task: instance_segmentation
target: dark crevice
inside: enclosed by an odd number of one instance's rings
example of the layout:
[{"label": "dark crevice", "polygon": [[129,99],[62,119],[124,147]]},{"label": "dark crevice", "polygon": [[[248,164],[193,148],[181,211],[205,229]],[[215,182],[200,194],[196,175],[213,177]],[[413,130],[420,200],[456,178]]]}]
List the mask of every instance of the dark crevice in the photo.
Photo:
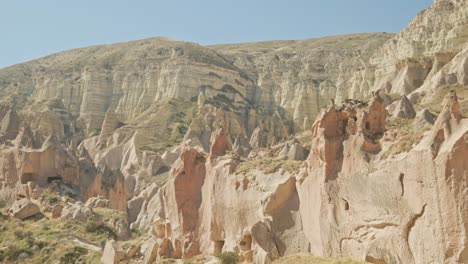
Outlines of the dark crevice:
[{"label": "dark crevice", "polygon": [[344,203],[344,210],[347,211],[349,210],[349,202],[346,200],[342,198],[342,199]]},{"label": "dark crevice", "polygon": [[61,181],[62,179],[62,177],[60,176],[55,176],[51,177],[48,177],[47,179],[47,183],[53,183],[51,182],[58,180],[56,181]]},{"label": "dark crevice", "polygon": [[405,192],[404,185],[404,174],[402,173],[401,172],[399,176],[399,180],[401,187],[401,195],[399,196],[403,197],[404,195],[404,190]]},{"label": "dark crevice", "polygon": [[408,239],[410,233],[412,228],[415,226],[417,220],[424,214],[427,204],[424,204],[420,213],[419,214],[415,214],[410,220],[407,225],[405,236],[407,236],[404,238]]}]

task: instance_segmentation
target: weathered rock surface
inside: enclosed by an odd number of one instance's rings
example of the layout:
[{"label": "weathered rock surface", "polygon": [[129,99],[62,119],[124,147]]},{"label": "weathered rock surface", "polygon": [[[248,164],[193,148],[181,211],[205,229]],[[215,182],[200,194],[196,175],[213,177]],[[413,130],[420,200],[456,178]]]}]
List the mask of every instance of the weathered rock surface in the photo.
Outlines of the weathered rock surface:
[{"label": "weathered rock surface", "polygon": [[[127,257],[154,264],[165,258],[188,259],[198,255],[234,251],[246,263],[269,263],[283,256],[304,252],[320,256],[350,257],[372,263],[468,263],[466,185],[468,146],[467,100],[464,95],[468,84],[468,49],[465,45],[468,3],[460,0],[436,0],[431,8],[421,13],[399,34],[358,34],[306,40],[203,46],[161,38],[73,50],[0,70],[0,199],[13,206],[11,213],[22,220],[39,212],[34,204],[52,190],[74,201],[45,206],[55,219],[100,222],[99,210],[116,209],[124,216],[106,220],[117,240],[131,239],[131,229],[148,237],[127,250]],[[102,262],[117,263],[125,258],[125,251],[114,241],[107,241]],[[296,132],[311,130],[307,139]],[[437,96],[449,92],[442,103]]]},{"label": "weathered rock surface", "polygon": [[411,119],[416,117],[416,113],[413,107],[413,106],[409,100],[406,96],[403,96],[398,102],[396,105],[392,115],[394,117],[402,118]]},{"label": "weathered rock surface", "polygon": [[122,247],[116,242],[114,240],[110,240],[106,242],[104,249],[103,255],[101,259],[101,263],[106,264],[117,264],[119,263],[126,258],[126,254]]},{"label": "weathered rock surface", "polygon": [[418,127],[423,127],[429,125],[429,126],[434,124],[436,117],[436,116],[427,109],[422,109],[417,113],[414,122],[412,123]]},{"label": "weathered rock surface", "polygon": [[40,209],[38,205],[27,199],[22,199],[15,201],[12,206],[8,211],[8,213],[12,216],[21,220],[31,217],[40,213]]},{"label": "weathered rock surface", "polygon": [[80,202],[78,202],[74,204],[69,204],[62,209],[61,214],[61,218],[64,219],[71,219],[79,221],[83,221],[92,220],[96,218],[91,208],[85,206]]}]

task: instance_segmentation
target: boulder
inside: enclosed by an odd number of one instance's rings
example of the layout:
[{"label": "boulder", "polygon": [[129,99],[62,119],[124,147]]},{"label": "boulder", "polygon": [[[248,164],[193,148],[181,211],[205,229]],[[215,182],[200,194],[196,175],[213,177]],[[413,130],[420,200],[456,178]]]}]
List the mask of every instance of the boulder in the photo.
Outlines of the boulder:
[{"label": "boulder", "polygon": [[436,116],[427,109],[422,109],[422,110],[418,112],[416,116],[414,122],[413,120],[413,125],[420,128],[428,125],[430,126],[434,124],[436,117]]},{"label": "boulder", "polygon": [[92,197],[87,200],[85,204],[85,206],[92,208],[104,208],[108,207],[109,203],[109,200],[107,199],[105,199],[99,196],[100,197]]},{"label": "boulder", "polygon": [[12,206],[8,211],[8,213],[12,216],[21,220],[34,216],[40,213],[40,209],[39,206],[28,199],[19,199],[14,202]]},{"label": "boulder", "polygon": [[140,246],[138,245],[136,245],[132,244],[134,245],[130,245],[126,252],[127,259],[128,258],[133,258],[139,255],[140,250]]},{"label": "boulder", "polygon": [[54,219],[59,218],[61,217],[62,209],[63,211],[63,206],[59,205],[54,205],[51,210],[53,220]]},{"label": "boulder", "polygon": [[131,233],[132,234],[128,224],[125,220],[121,219],[119,219],[114,225],[115,227],[118,240],[127,240],[131,237]]},{"label": "boulder", "polygon": [[413,107],[413,106],[409,100],[406,96],[402,96],[399,102],[397,103],[395,108],[392,113],[392,116],[395,117],[410,119],[414,118],[416,115],[416,113]]},{"label": "boulder", "polygon": [[122,247],[115,241],[114,240],[110,240],[106,242],[104,249],[103,254],[101,258],[101,263],[106,264],[117,264],[119,263],[126,258],[126,254]]},{"label": "boulder", "polygon": [[143,263],[146,264],[151,264],[156,263],[158,256],[159,245],[155,239],[151,238],[150,240],[145,243],[146,244],[145,246],[143,255],[144,255]]},{"label": "boulder", "polygon": [[288,143],[284,145],[284,146],[281,150],[278,155],[280,159],[295,160],[305,160],[306,158],[306,152],[302,146],[297,140],[293,140],[293,142]]},{"label": "boulder", "polygon": [[70,204],[66,205],[63,209],[61,213],[61,218],[64,219],[69,220],[71,219],[79,221],[85,221],[90,220],[96,218],[96,217],[91,208],[85,206],[80,202],[76,202],[78,203]]}]

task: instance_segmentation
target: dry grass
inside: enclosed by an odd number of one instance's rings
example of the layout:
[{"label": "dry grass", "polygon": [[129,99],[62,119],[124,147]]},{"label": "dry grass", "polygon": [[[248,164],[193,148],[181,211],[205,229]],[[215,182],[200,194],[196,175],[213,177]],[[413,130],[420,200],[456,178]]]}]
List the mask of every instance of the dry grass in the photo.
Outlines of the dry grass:
[{"label": "dry grass", "polygon": [[360,262],[348,259],[344,259],[326,258],[310,256],[302,255],[298,255],[300,256],[290,256],[282,258],[281,259],[274,262],[272,263],[275,264],[364,264],[364,262]]},{"label": "dry grass", "polygon": [[414,119],[398,118],[390,118],[392,119],[387,119],[386,127],[388,131],[389,130],[396,129],[404,131],[408,131],[411,129]]},{"label": "dry grass", "polygon": [[140,150],[145,151],[149,154],[161,154],[166,150],[171,148],[180,143],[189,127],[196,105],[192,102],[181,100],[174,99],[170,100],[159,102],[154,105],[134,119],[129,121],[127,126],[121,128],[128,136],[133,136],[133,131],[138,131],[135,140],[137,146]]},{"label": "dry grass", "polygon": [[468,86],[458,85],[453,86],[446,86],[438,90],[432,95],[430,96],[430,100],[422,104],[423,107],[427,108],[431,111],[436,113],[440,113],[443,101],[446,95],[452,90],[456,92],[459,98],[460,110],[464,116],[468,113]]},{"label": "dry grass", "polygon": [[9,217],[3,216],[0,225],[1,234],[0,239],[0,263],[16,263],[21,254],[29,256],[23,260],[26,263],[51,263],[63,259],[62,263],[66,262],[65,258],[75,258],[76,261],[86,261],[86,263],[99,263],[101,252],[93,251],[80,246],[73,242],[74,237],[81,237],[85,240],[96,242],[104,241],[108,238],[108,234],[102,233],[86,233],[86,223],[71,221],[50,220],[45,217],[39,220],[32,220],[22,221]]},{"label": "dry grass", "polygon": [[[102,248],[108,239],[115,239],[115,230],[109,225],[110,219],[126,219],[126,215],[122,212],[106,208],[94,208],[93,210],[99,217],[100,221],[80,221],[72,220],[52,219],[50,213],[45,213],[44,217],[40,218],[35,218],[23,221],[7,216],[5,207],[0,214],[0,263],[38,263],[100,263],[101,251],[94,248]],[[52,193],[45,193],[46,198],[51,199],[54,204],[57,197]],[[23,260],[19,260],[21,255],[28,257]],[[128,243],[132,243],[131,239]],[[85,245],[89,243],[89,247]]]},{"label": "dry grass", "polygon": [[[401,153],[409,152],[416,144],[420,142],[424,135],[426,131],[431,128],[427,127],[421,128],[414,131],[413,123],[414,119],[394,118],[388,120],[387,127],[387,136],[390,132],[394,134],[396,139],[382,157],[385,158]],[[386,137],[387,141],[389,139]]]},{"label": "dry grass", "polygon": [[301,167],[304,162],[302,161],[283,160],[270,158],[259,159],[251,160],[240,163],[236,170],[236,174],[246,174],[251,171],[256,169],[261,171],[267,174],[270,174],[278,171],[281,169],[291,173],[298,173]]}]

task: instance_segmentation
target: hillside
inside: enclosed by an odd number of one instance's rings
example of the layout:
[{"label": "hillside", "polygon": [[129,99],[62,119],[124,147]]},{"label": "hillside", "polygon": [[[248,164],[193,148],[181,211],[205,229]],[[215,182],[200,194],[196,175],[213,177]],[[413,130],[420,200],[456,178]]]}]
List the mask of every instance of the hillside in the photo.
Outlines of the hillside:
[{"label": "hillside", "polygon": [[242,263],[357,263],[364,261],[376,264],[407,263],[468,263],[468,195],[466,191],[468,168],[468,48],[468,2],[460,0],[436,0],[430,8],[422,12],[400,33],[363,33],[302,40],[276,41],[205,46],[161,37],[69,50],[0,70],[0,263],[216,263],[226,257]]}]

